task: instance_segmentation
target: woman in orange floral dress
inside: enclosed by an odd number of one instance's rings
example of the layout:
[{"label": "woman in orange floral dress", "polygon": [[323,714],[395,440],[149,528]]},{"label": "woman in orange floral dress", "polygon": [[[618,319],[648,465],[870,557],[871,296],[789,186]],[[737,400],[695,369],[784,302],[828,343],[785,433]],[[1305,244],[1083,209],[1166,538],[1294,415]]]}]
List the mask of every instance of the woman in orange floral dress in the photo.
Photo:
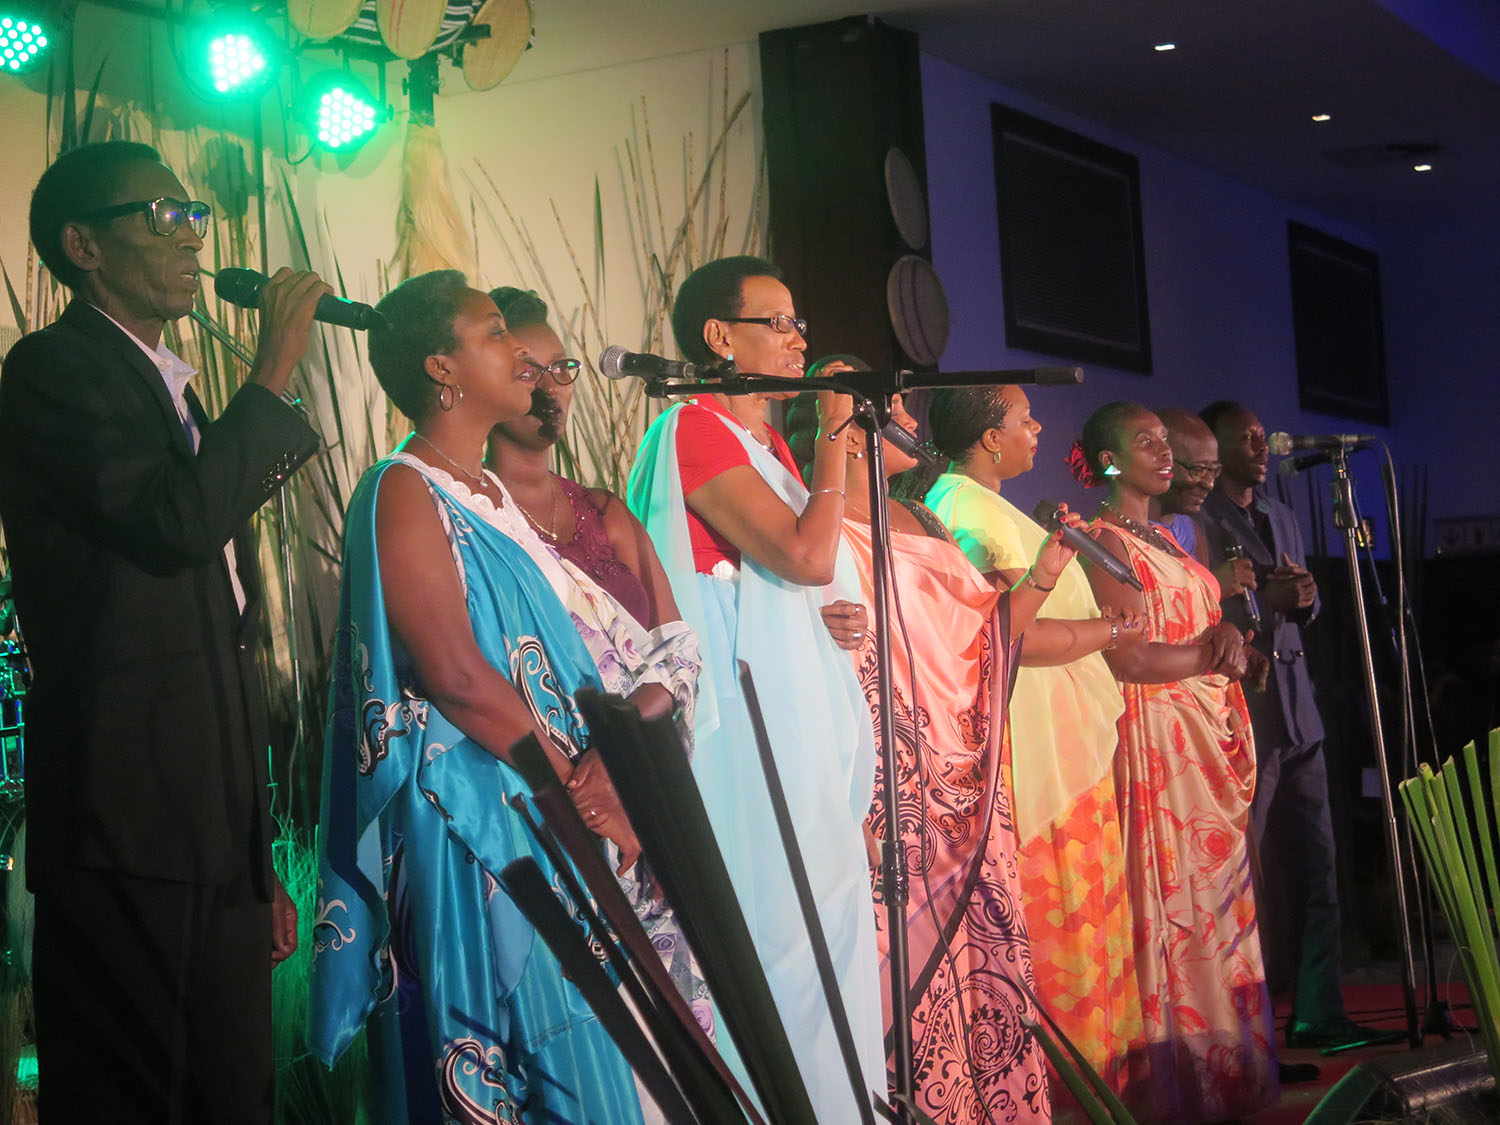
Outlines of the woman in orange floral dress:
[{"label": "woman in orange floral dress", "polygon": [[1135,961],[1145,1024],[1149,1073],[1146,1114],[1161,1121],[1210,1121],[1247,1114],[1278,1100],[1271,1009],[1256,925],[1246,833],[1255,776],[1254,746],[1241,687],[1249,648],[1236,628],[1222,620],[1213,575],[1148,520],[1148,499],[1167,490],[1173,473],[1165,429],[1155,414],[1133,403],[1110,403],[1090,416],[1075,461],[1081,479],[1107,478],[1112,488],[1093,527],[1098,542],[1130,566],[1145,588],[1140,593],[1091,566],[1088,570],[1097,600],[1146,616],[1146,642],[1105,653],[1126,695],[1115,768],[1134,921]]}]

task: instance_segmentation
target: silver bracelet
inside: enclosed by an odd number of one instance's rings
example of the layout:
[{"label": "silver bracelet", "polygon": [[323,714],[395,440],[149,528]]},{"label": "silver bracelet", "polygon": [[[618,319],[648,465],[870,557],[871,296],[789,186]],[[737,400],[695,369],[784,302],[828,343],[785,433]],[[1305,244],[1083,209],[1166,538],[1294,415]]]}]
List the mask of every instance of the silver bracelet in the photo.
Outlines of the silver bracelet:
[{"label": "silver bracelet", "polygon": [[809,494],[810,497],[823,493],[837,494],[841,497],[845,496],[845,492],[843,489],[827,488],[819,488],[821,489],[812,490]]},{"label": "silver bracelet", "polygon": [[1108,622],[1110,626],[1110,637],[1108,642],[1101,651],[1110,651],[1116,648],[1119,639],[1120,631],[1118,622],[1112,620]]}]

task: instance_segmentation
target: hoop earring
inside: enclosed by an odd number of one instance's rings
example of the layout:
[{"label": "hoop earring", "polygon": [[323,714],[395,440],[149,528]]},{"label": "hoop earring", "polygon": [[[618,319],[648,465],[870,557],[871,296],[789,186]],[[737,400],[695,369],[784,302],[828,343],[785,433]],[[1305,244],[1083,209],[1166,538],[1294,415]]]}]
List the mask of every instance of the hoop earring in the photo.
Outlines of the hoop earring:
[{"label": "hoop earring", "polygon": [[991,451],[992,455],[992,460],[994,465],[999,465],[1002,460],[1002,452],[997,449]]},{"label": "hoop earring", "polygon": [[[462,399],[463,393],[461,386],[456,384],[442,383],[437,397],[439,408],[445,412],[451,412]],[[446,392],[448,397],[444,398]]]}]

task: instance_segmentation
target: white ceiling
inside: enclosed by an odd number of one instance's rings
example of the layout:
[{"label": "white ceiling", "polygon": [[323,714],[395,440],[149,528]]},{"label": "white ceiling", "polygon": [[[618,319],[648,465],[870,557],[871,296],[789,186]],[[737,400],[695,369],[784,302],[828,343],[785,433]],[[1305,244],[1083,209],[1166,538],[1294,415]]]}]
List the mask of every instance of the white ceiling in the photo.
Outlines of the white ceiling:
[{"label": "white ceiling", "polygon": [[[1460,221],[1500,210],[1500,86],[1481,70],[1500,75],[1500,4],[1493,0],[1062,0],[908,0],[876,14],[919,34],[922,51],[1235,178],[1370,230],[1403,229]],[[850,0],[536,0],[537,47],[521,61],[511,82],[747,41],[766,29],[812,23],[870,11]],[[1419,173],[1384,146],[1439,144],[1431,172]],[[1378,159],[1355,169],[1334,161],[1328,152],[1357,148]],[[1412,24],[1426,27],[1480,67],[1463,63]],[[1170,53],[1151,49],[1162,40],[1178,44]],[[1326,125],[1310,121],[1318,111],[1333,115]]]}]

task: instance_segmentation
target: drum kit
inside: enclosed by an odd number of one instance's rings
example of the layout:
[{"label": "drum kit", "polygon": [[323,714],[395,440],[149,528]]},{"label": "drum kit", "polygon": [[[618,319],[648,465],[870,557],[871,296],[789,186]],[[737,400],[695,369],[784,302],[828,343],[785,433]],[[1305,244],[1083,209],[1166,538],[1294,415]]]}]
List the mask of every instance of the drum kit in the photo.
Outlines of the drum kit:
[{"label": "drum kit", "polygon": [[30,669],[11,598],[12,583],[8,575],[0,575],[0,818],[22,799],[24,790],[24,763],[25,701],[30,685]]},{"label": "drum kit", "polygon": [[25,845],[24,794],[25,703],[31,684],[30,668],[12,599],[12,581],[8,574],[0,573],[0,1001],[10,996],[18,980],[29,977],[31,906],[23,872]]}]

